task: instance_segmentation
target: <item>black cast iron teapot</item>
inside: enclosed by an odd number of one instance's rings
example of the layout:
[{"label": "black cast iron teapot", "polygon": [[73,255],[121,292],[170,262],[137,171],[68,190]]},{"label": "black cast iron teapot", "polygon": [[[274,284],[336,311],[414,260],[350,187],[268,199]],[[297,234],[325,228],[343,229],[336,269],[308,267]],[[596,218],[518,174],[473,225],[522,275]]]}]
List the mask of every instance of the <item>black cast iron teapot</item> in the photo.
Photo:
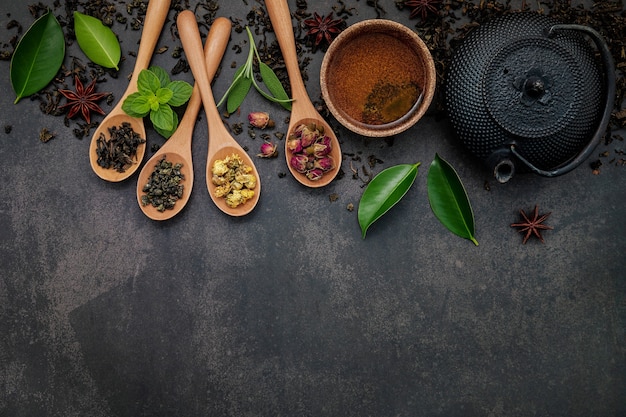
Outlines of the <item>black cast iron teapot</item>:
[{"label": "black cast iron teapot", "polygon": [[[512,13],[493,19],[469,33],[453,55],[445,83],[445,105],[456,133],[469,151],[484,161],[500,183],[507,182],[517,169],[529,170],[542,176],[553,177],[569,172],[585,160],[591,153],[604,135],[613,106],[615,91],[615,70],[610,52],[605,42],[595,30],[581,25],[562,24],[548,17],[532,13]],[[595,56],[599,53],[601,64]]]}]

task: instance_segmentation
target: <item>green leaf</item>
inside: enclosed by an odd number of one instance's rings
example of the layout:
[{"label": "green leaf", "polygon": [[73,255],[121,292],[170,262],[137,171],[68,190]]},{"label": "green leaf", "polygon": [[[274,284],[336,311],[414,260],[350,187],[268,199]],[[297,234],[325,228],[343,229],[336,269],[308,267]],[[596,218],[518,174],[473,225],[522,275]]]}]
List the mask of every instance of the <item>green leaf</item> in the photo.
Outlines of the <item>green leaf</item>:
[{"label": "green leaf", "polygon": [[137,83],[137,87],[139,92],[143,95],[148,95],[155,94],[161,86],[160,81],[157,75],[153,72],[149,70],[142,70],[139,75]]},{"label": "green leaf", "polygon": [[94,17],[74,11],[74,27],[76,38],[80,48],[91,61],[106,68],[115,68],[117,71],[121,55],[121,50],[119,42],[116,36],[110,28],[102,24],[100,20]]},{"label": "green leaf", "polygon": [[172,91],[173,95],[168,102],[169,105],[176,107],[181,106],[187,102],[190,98],[193,90],[193,87],[188,83],[184,81],[174,81],[167,84],[166,88]]},{"label": "green leaf", "polygon": [[16,94],[15,104],[23,97],[32,95],[47,86],[57,73],[63,62],[65,55],[65,42],[62,28],[52,12],[48,12],[35,21],[20,40],[14,52],[10,66],[10,76],[13,89]]},{"label": "green leaf", "polygon": [[154,126],[164,131],[170,131],[174,129],[174,113],[170,106],[165,104],[161,104],[158,109],[150,112],[150,119]]},{"label": "green leaf", "polygon": [[132,117],[141,118],[146,116],[150,111],[150,104],[147,97],[142,95],[138,91],[130,95],[126,98],[122,104],[122,110],[127,114]]},{"label": "green leaf", "polygon": [[402,164],[390,167],[382,171],[371,180],[365,190],[361,198],[358,209],[358,219],[362,233],[362,237],[364,240],[368,227],[377,220],[400,201],[413,184],[417,175],[420,163],[414,164]]},{"label": "green leaf", "polygon": [[173,91],[167,88],[159,88],[155,94],[156,96],[159,104],[166,104],[169,102],[173,95]]},{"label": "green leaf", "polygon": [[240,77],[233,84],[228,95],[227,104],[227,109],[228,113],[232,113],[236,111],[243,101],[247,95],[251,87],[252,83],[252,78]]},{"label": "green leaf", "polygon": [[471,240],[475,245],[479,245],[474,236],[475,231],[474,216],[466,191],[458,175],[452,166],[437,154],[431,164],[428,174],[427,185],[429,202],[432,210],[441,223],[453,233],[459,236]]},{"label": "green leaf", "polygon": [[[259,68],[260,72],[263,82],[268,89],[275,98],[279,100],[290,100],[287,94],[284,89],[282,84],[272,69],[268,65],[264,63],[259,61]],[[290,101],[281,101],[279,102],[286,110],[291,110],[291,105]]]},{"label": "green leaf", "polygon": [[169,75],[166,70],[158,66],[152,66],[148,69],[157,76],[160,82],[160,88],[164,88],[170,83],[170,79]]},{"label": "green leaf", "polygon": [[179,123],[178,116],[174,111],[173,114],[173,128],[170,130],[165,130],[161,129],[157,126],[153,125],[153,127],[157,132],[158,133],[165,138],[168,139],[170,138],[177,128]]}]

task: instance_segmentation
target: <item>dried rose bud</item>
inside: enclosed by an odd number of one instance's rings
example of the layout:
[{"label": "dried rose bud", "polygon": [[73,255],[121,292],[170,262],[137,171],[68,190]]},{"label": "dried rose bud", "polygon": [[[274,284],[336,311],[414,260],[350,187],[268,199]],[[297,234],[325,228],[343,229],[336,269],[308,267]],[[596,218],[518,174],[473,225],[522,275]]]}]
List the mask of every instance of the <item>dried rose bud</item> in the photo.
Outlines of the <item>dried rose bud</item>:
[{"label": "dried rose bud", "polygon": [[322,170],[318,168],[315,168],[306,172],[306,177],[310,180],[314,181],[318,180],[323,177],[323,172]]},{"label": "dried rose bud", "polygon": [[329,141],[328,144],[323,143],[323,140],[312,145],[313,149],[313,153],[315,157],[319,158],[323,157],[327,155],[331,152],[332,149]]},{"label": "dried rose bud", "polygon": [[297,154],[291,157],[290,163],[291,167],[295,169],[296,171],[300,173],[304,173],[307,171],[307,167],[309,160],[308,156],[300,154]]},{"label": "dried rose bud", "polygon": [[303,148],[306,148],[311,145],[316,141],[318,137],[318,133],[317,130],[312,130],[307,126],[303,128],[301,136],[301,144]]},{"label": "dried rose bud", "polygon": [[261,145],[260,149],[261,153],[257,154],[258,157],[269,158],[276,157],[278,154],[277,148],[275,144],[266,141]]},{"label": "dried rose bud", "polygon": [[249,123],[254,127],[262,129],[266,127],[270,128],[274,127],[274,122],[269,118],[269,113],[265,112],[251,112],[248,116]]},{"label": "dried rose bud", "polygon": [[325,172],[330,170],[334,168],[334,163],[333,159],[329,156],[326,156],[315,160],[314,165],[314,167],[320,169]]},{"label": "dried rose bud", "polygon": [[287,149],[294,153],[298,153],[302,151],[302,148],[300,139],[294,139],[289,139],[287,142]]}]

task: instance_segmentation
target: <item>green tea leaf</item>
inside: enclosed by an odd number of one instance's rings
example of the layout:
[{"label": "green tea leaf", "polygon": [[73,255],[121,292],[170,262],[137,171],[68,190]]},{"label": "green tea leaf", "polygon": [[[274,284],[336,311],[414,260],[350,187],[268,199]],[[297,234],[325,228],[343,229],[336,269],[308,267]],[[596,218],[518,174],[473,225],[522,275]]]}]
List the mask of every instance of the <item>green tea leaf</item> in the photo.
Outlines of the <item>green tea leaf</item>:
[{"label": "green tea leaf", "polygon": [[153,72],[149,70],[142,70],[138,77],[137,85],[139,93],[143,95],[148,95],[155,94],[161,86],[160,80],[157,75]]},{"label": "green tea leaf", "polygon": [[453,233],[459,236],[471,240],[475,245],[479,245],[474,236],[475,230],[474,217],[467,193],[458,175],[452,166],[437,154],[431,164],[428,174],[427,185],[429,202],[432,210],[435,215],[444,226]]},{"label": "green tea leaf", "polygon": [[156,95],[157,99],[160,104],[166,104],[170,101],[173,96],[173,91],[169,89],[165,88],[161,88],[157,90]]},{"label": "green tea leaf", "polygon": [[168,102],[169,105],[176,107],[181,106],[187,102],[190,98],[193,90],[193,87],[188,83],[184,81],[174,81],[167,84],[166,88],[172,91],[173,95]]},{"label": "green tea leaf", "polygon": [[17,96],[14,103],[18,102],[21,98],[32,95],[47,86],[57,73],[62,64],[65,54],[65,43],[62,28],[52,12],[48,12],[35,21],[20,40],[14,52],[10,66],[10,76],[13,89]]},{"label": "green tea leaf", "polygon": [[[279,100],[289,100],[288,96],[284,89],[282,84],[272,69],[266,64],[260,61],[259,62],[259,68],[260,72],[263,82],[274,97]],[[288,110],[291,110],[291,105],[290,101],[279,101],[279,104]]]},{"label": "green tea leaf", "polygon": [[76,38],[80,48],[91,61],[106,68],[115,68],[117,71],[121,55],[121,50],[119,42],[116,36],[110,28],[106,26],[97,18],[74,11],[74,27]]},{"label": "green tea leaf", "polygon": [[138,91],[130,95],[126,98],[122,104],[122,110],[127,114],[132,117],[140,118],[144,117],[148,115],[150,111],[150,103],[147,97],[142,95]]},{"label": "green tea leaf", "polygon": [[362,237],[364,240],[368,227],[377,220],[400,201],[413,184],[417,175],[420,163],[414,164],[402,164],[390,167],[382,171],[371,180],[365,190],[361,198],[358,209],[358,219],[362,233]]},{"label": "green tea leaf", "polygon": [[243,101],[247,95],[252,85],[252,78],[240,77],[233,84],[227,99],[227,109],[228,113],[232,113],[236,111]]},{"label": "green tea leaf", "polygon": [[174,129],[174,113],[170,106],[165,104],[161,104],[156,111],[154,110],[150,112],[150,119],[154,126],[162,130],[166,131],[170,131]]},{"label": "green tea leaf", "polygon": [[165,88],[170,83],[170,79],[169,75],[166,70],[165,71],[162,67],[156,66],[150,66],[149,71],[153,72],[158,78],[160,82],[160,86],[161,88]]}]

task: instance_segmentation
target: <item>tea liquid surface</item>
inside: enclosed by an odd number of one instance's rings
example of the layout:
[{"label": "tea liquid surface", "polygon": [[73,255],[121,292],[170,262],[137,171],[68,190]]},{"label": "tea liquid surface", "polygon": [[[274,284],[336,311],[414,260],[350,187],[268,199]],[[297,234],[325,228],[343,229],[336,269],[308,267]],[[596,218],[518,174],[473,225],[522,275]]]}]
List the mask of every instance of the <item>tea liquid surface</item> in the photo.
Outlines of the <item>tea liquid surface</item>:
[{"label": "tea liquid surface", "polygon": [[334,66],[336,70],[329,75],[328,90],[334,102],[351,118],[362,123],[372,125],[380,125],[389,123],[399,119],[410,111],[422,94],[424,72],[423,65],[413,50],[398,38],[379,32],[374,32],[360,36],[346,44],[338,54]]}]

